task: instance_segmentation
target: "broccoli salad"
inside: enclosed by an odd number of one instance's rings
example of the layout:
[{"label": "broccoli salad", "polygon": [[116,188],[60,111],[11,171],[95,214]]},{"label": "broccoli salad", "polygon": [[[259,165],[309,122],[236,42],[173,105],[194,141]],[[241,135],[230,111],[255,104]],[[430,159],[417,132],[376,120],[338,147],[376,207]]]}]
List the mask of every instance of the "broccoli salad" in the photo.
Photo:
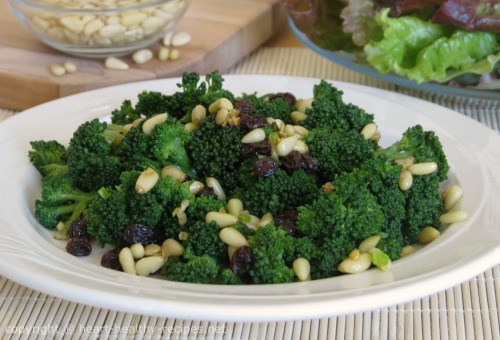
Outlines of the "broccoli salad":
[{"label": "broccoli salad", "polygon": [[355,274],[369,269],[390,270],[392,262],[413,252],[419,244],[427,244],[439,236],[441,226],[467,219],[467,212],[453,208],[463,195],[459,185],[442,188],[450,167],[438,136],[419,125],[408,127],[397,142],[386,148],[379,146],[380,134],[373,114],[343,100],[343,92],[325,80],[319,80],[313,89],[313,98],[297,98],[287,91],[265,94],[250,93],[236,94],[223,87],[224,79],[217,70],[202,77],[196,72],[184,73],[175,93],[144,91],[139,94],[135,105],[128,99],[112,111],[109,120],[90,119],[76,128],[67,146],[56,140],[32,140],[28,158],[41,175],[41,195],[33,204],[36,220],[66,244],[67,253],[77,256],[89,256],[93,247],[111,247],[102,255],[101,266],[136,275],[146,276],[155,275],[173,281],[210,284],[271,284],[322,279],[345,274]]}]

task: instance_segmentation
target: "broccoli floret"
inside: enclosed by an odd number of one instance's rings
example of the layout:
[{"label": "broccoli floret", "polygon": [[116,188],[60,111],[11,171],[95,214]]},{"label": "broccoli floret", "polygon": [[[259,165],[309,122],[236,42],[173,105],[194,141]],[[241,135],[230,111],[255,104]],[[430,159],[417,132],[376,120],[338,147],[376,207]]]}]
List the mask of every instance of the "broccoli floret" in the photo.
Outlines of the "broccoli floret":
[{"label": "broccoli floret", "polygon": [[163,272],[168,280],[181,282],[198,283],[203,283],[208,284],[213,283],[217,283],[219,273],[221,268],[218,262],[215,258],[208,255],[197,256],[192,254],[189,248],[186,248],[182,257],[169,257],[163,268]]},{"label": "broccoli floret", "polygon": [[198,221],[190,225],[186,228],[189,235],[187,240],[184,244],[186,248],[190,248],[192,254],[198,256],[207,255],[216,258],[220,261],[227,260],[227,246],[219,237],[220,227],[215,222],[207,223],[204,221]]},{"label": "broccoli floret", "polygon": [[221,200],[216,199],[215,196],[197,196],[194,201],[188,207],[186,211],[188,217],[188,221],[204,221],[207,213],[211,211],[218,211],[222,208],[225,208],[226,202]]},{"label": "broccoli floret", "polygon": [[31,141],[30,144],[33,149],[28,152],[28,156],[32,164],[39,172],[43,178],[53,177],[66,174],[68,173],[67,156],[67,151],[65,147],[57,141],[53,140],[45,141],[40,140],[36,141]]},{"label": "broccoli floret", "polygon": [[[245,164],[240,171],[239,177],[241,185],[234,191],[233,196],[241,200],[246,210],[255,215],[260,216],[268,212],[275,214],[289,210],[293,210],[311,200],[318,194],[318,189],[315,176],[307,173],[303,170],[297,170],[289,174],[285,170],[278,168],[274,174],[266,177],[258,176],[252,176],[250,170],[245,170]],[[251,164],[251,160],[244,163]]]},{"label": "broccoli floret", "polygon": [[97,196],[97,192],[85,192],[73,187],[68,175],[61,175],[61,176],[46,178],[42,183],[41,199],[36,201],[35,206],[35,218],[45,227],[49,229],[54,229],[59,222],[64,222],[64,227],[57,232],[59,237],[63,237],[67,236],[71,222],[80,218],[82,214],[87,207]]},{"label": "broccoli floret", "polygon": [[115,156],[112,143],[114,139],[119,133],[122,127],[117,125],[110,124],[95,119],[84,123],[79,126],[71,138],[68,149],[68,160],[69,174],[75,187],[85,191],[96,191],[104,186],[117,184],[122,168],[119,158]]},{"label": "broccoli floret", "polygon": [[253,109],[252,115],[258,114],[273,118],[282,120],[286,124],[294,124],[291,118],[291,113],[297,109],[294,106],[289,104],[287,101],[280,97],[269,100],[272,95],[257,96],[254,92],[254,94],[243,94],[241,99],[247,100],[251,105]]},{"label": "broccoli floret", "polygon": [[163,113],[168,113],[170,105],[169,98],[168,96],[160,92],[154,91],[142,91],[138,96],[138,100],[134,110],[136,112],[140,115],[146,117],[144,118],[149,118],[155,115]]},{"label": "broccoli floret", "polygon": [[350,103],[346,105],[342,99],[343,93],[327,82],[323,80],[319,84],[315,85],[313,92],[314,96],[312,104],[312,108],[306,110],[307,118],[299,123],[310,130],[317,128],[324,128],[330,130],[337,130],[346,131],[353,130],[359,132],[369,123],[374,122],[374,116],[357,106]]},{"label": "broccoli floret", "polygon": [[230,268],[224,268],[221,272],[218,284],[227,285],[238,285],[247,284],[248,282],[241,277],[236,275]]},{"label": "broccoli floret", "polygon": [[330,181],[343,172],[349,172],[358,167],[364,162],[372,157],[377,146],[376,142],[366,139],[363,135],[356,131],[352,130],[344,131],[321,128],[317,128],[310,131],[308,136],[304,140],[309,149],[309,155],[315,159],[318,163],[317,173],[320,182],[324,183]]},{"label": "broccoli floret", "polygon": [[127,99],[123,101],[119,109],[116,109],[111,112],[111,123],[119,125],[125,125],[133,123],[137,119],[141,117],[140,113],[137,113],[134,109],[131,101]]},{"label": "broccoli floret", "polygon": [[191,160],[191,164],[196,170],[198,178],[214,177],[218,180],[224,189],[228,196],[237,185],[237,179],[234,174],[238,169],[243,159],[240,153],[242,146],[241,139],[245,133],[240,127],[230,125],[223,127],[215,123],[215,115],[209,115],[206,119],[201,122],[200,127],[191,134],[191,140],[187,141],[186,148]]},{"label": "broccoli floret", "polygon": [[89,204],[85,215],[87,219],[87,233],[96,239],[98,246],[104,247],[107,243],[119,247],[123,244],[123,233],[125,228],[132,222],[127,214],[127,200],[125,194],[121,190],[112,188],[102,188],[99,193],[96,199]]}]

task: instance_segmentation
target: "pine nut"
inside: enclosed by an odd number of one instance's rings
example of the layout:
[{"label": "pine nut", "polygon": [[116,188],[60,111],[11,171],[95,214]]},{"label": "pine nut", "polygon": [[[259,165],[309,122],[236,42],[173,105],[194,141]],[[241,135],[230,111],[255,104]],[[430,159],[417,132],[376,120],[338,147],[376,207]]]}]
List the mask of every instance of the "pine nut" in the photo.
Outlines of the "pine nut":
[{"label": "pine nut", "polygon": [[132,54],[132,60],[137,64],[143,64],[149,61],[153,58],[153,54],[151,50],[147,49],[140,49]]},{"label": "pine nut", "polygon": [[144,194],[151,190],[157,182],[159,179],[159,175],[152,168],[148,168],[142,172],[139,176],[136,182],[135,189],[138,194]]},{"label": "pine nut", "polygon": [[436,239],[440,236],[440,232],[436,229],[434,227],[428,226],[422,229],[419,234],[418,239],[419,243],[426,244],[430,243]]},{"label": "pine nut", "polygon": [[191,133],[200,127],[196,124],[192,122],[189,122],[184,125],[184,130],[189,133]]},{"label": "pine nut", "polygon": [[152,131],[156,125],[162,124],[166,121],[168,117],[168,113],[159,113],[161,114],[157,114],[146,120],[142,126],[142,129],[145,134],[150,135],[151,135]]},{"label": "pine nut", "polygon": [[195,124],[200,125],[201,122],[206,118],[207,112],[206,108],[202,105],[196,105],[193,109],[191,115],[192,122]]},{"label": "pine nut", "polygon": [[366,271],[371,265],[371,255],[367,253],[360,253],[358,260],[353,260],[348,257],[341,262],[337,268],[340,272],[345,273],[351,274],[360,273]]},{"label": "pine nut", "polygon": [[228,213],[234,216],[239,217],[240,214],[243,210],[243,204],[241,200],[236,198],[232,198],[228,201],[227,206]]},{"label": "pine nut", "polygon": [[71,61],[65,61],[63,64],[63,66],[65,70],[66,73],[73,73],[77,71],[77,67],[75,63]]},{"label": "pine nut", "polygon": [[290,124],[286,124],[284,128],[284,133],[285,131],[286,136],[292,136],[296,134],[294,126]]},{"label": "pine nut", "polygon": [[448,211],[455,206],[457,202],[461,199],[463,195],[463,191],[461,187],[458,185],[454,185],[446,189],[444,196],[444,205],[445,211]]},{"label": "pine nut", "polygon": [[423,162],[419,163],[415,163],[409,166],[408,169],[413,175],[426,175],[434,172],[437,171],[437,163],[433,162]]},{"label": "pine nut", "polygon": [[229,228],[223,228],[219,233],[219,237],[222,241],[228,245],[233,247],[238,248],[242,246],[247,246],[248,242],[244,236],[237,230],[231,227],[227,227]]},{"label": "pine nut", "polygon": [[265,213],[258,222],[256,226],[258,228],[265,226],[272,222],[273,222],[273,215],[269,212],[267,213]]},{"label": "pine nut", "polygon": [[455,211],[448,212],[442,215],[441,215],[439,219],[441,223],[445,224],[449,224],[461,222],[467,219],[469,214],[465,211],[461,210],[457,210]]},{"label": "pine nut", "polygon": [[124,272],[126,273],[135,275],[136,273],[135,263],[133,255],[130,249],[131,248],[125,247],[119,253],[119,262]]},{"label": "pine nut", "polygon": [[360,253],[365,253],[369,252],[369,250],[377,246],[378,242],[380,241],[381,237],[380,235],[374,235],[372,236],[367,238],[361,242],[358,248]]},{"label": "pine nut", "polygon": [[228,254],[228,258],[231,260],[235,251],[237,250],[237,248],[232,246],[228,246],[227,249]]},{"label": "pine nut", "polygon": [[142,258],[145,254],[144,246],[143,245],[139,243],[136,243],[132,245],[129,248],[135,260]]},{"label": "pine nut", "polygon": [[161,177],[164,178],[168,176],[177,181],[181,183],[185,181],[187,177],[185,173],[180,169],[175,166],[171,165],[166,165],[168,166],[163,167],[161,173]]},{"label": "pine nut", "polygon": [[50,72],[55,76],[61,76],[66,74],[66,70],[65,70],[64,66],[63,66],[59,64],[54,64],[50,66]]},{"label": "pine nut", "polygon": [[179,59],[181,55],[180,50],[174,48],[172,49],[171,49],[168,55],[168,59],[171,60],[177,60]]},{"label": "pine nut", "polygon": [[167,61],[169,58],[170,53],[170,49],[164,46],[163,46],[159,48],[157,55],[158,60],[163,61]]},{"label": "pine nut", "polygon": [[190,186],[190,192],[195,195],[196,195],[204,188],[204,184],[202,182],[198,181],[193,181]]},{"label": "pine nut", "polygon": [[129,65],[123,61],[115,57],[107,57],[105,61],[105,67],[109,69],[116,70],[125,70],[129,69]]},{"label": "pine nut", "polygon": [[144,247],[144,256],[152,256],[156,254],[161,253],[162,250],[160,245],[156,244],[149,244]]},{"label": "pine nut", "polygon": [[233,105],[229,99],[223,97],[219,99],[219,109],[225,109],[229,111],[233,110]]},{"label": "pine nut", "polygon": [[294,125],[294,128],[295,132],[299,139],[305,138],[309,133],[309,131],[305,128],[299,125]]},{"label": "pine nut", "polygon": [[360,253],[359,249],[355,248],[357,249],[352,250],[348,257],[352,260],[356,260],[359,259]]},{"label": "pine nut", "polygon": [[226,196],[224,191],[218,180],[212,177],[208,177],[207,179],[206,177],[206,183],[208,187],[213,189],[218,200],[226,200]]},{"label": "pine nut", "polygon": [[218,212],[212,211],[214,212],[208,212],[205,219],[206,223],[215,222],[220,228],[224,228],[237,224],[238,220],[238,218],[228,213],[224,213]]},{"label": "pine nut", "polygon": [[408,170],[403,170],[400,175],[399,178],[399,186],[401,190],[405,191],[410,189],[413,183],[413,177],[412,173]]},{"label": "pine nut", "polygon": [[217,112],[215,120],[215,123],[218,125],[225,125],[230,112],[226,109],[222,108],[220,108]]},{"label": "pine nut", "polygon": [[361,131],[361,133],[365,138],[365,139],[369,140],[374,136],[377,131],[377,125],[374,123],[370,123],[366,125],[365,125]]},{"label": "pine nut", "polygon": [[309,150],[307,144],[302,141],[303,140],[298,139],[293,149],[294,151],[298,151],[300,154],[304,154],[308,153]]},{"label": "pine nut", "polygon": [[184,241],[188,240],[189,236],[189,233],[187,232],[182,231],[184,232],[180,232],[178,238],[180,239],[178,240]]},{"label": "pine nut", "polygon": [[309,98],[307,99],[298,99],[296,102],[295,106],[298,111],[303,112],[305,113],[307,109],[313,108],[312,107],[312,103],[314,100],[314,98]]},{"label": "pine nut", "polygon": [[308,118],[307,114],[306,114],[302,111],[293,111],[291,114],[291,118],[294,123],[297,124],[301,121],[302,121]]},{"label": "pine nut", "polygon": [[215,113],[219,110],[220,106],[219,107],[220,99],[216,101],[209,105],[208,111],[211,113]]},{"label": "pine nut", "polygon": [[403,166],[403,170],[405,170],[411,165],[414,163],[414,158],[412,157],[407,157],[407,158],[396,160],[395,159],[395,163]]},{"label": "pine nut", "polygon": [[156,273],[157,271],[161,269],[161,268],[165,262],[163,256],[158,256],[157,255],[153,256],[145,257],[141,259],[135,264],[135,268],[137,275],[142,276],[148,276],[148,275]]},{"label": "pine nut", "polygon": [[400,256],[401,258],[412,254],[415,252],[415,248],[413,246],[409,245],[403,247]]},{"label": "pine nut", "polygon": [[264,129],[260,128],[256,128],[247,133],[246,135],[242,137],[241,142],[241,143],[246,144],[256,143],[259,142],[264,141],[266,137]]},{"label": "pine nut", "polygon": [[161,249],[164,257],[168,257],[171,256],[175,257],[180,256],[184,253],[184,247],[177,240],[170,238],[165,240],[162,244]]},{"label": "pine nut", "polygon": [[287,137],[282,139],[276,146],[276,151],[278,155],[282,157],[286,156],[291,153],[294,149],[295,145],[297,144],[298,138],[295,136],[290,136],[292,137]]},{"label": "pine nut", "polygon": [[174,32],[170,31],[166,33],[162,40],[162,44],[167,47],[171,45],[172,37],[173,37],[173,33]]},{"label": "pine nut", "polygon": [[186,32],[176,32],[172,37],[171,42],[172,46],[183,46],[188,44],[191,42],[192,38],[190,34]]},{"label": "pine nut", "polygon": [[139,118],[135,119],[132,123],[132,126],[135,127],[139,126],[142,122],[145,119],[143,118]]},{"label": "pine nut", "polygon": [[292,267],[296,275],[300,281],[306,281],[307,279],[310,275],[310,264],[308,260],[304,258],[297,258],[293,263]]}]

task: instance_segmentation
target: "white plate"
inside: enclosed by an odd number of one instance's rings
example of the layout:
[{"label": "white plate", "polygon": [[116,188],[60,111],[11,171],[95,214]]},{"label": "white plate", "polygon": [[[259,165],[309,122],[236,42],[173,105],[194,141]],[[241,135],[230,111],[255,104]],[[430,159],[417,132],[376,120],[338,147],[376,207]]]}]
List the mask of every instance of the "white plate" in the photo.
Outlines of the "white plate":
[{"label": "white plate", "polygon": [[500,100],[500,90],[496,90],[478,89],[454,86],[432,82],[422,83],[418,83],[405,77],[400,76],[392,73],[381,74],[376,69],[364,64],[357,63],[355,56],[349,53],[341,51],[336,52],[320,48],[316,45],[303,33],[294,25],[293,21],[289,17],[288,22],[290,27],[295,36],[306,46],[323,57],[337,64],[362,74],[408,88],[430,92],[484,99],[493,99]]},{"label": "white plate", "polygon": [[[466,193],[460,207],[470,212],[469,221],[449,226],[437,240],[415,253],[394,263],[392,271],[369,270],[365,273],[309,282],[278,285],[246,286],[225,286],[186,284],[152,278],[138,277],[100,267],[98,252],[86,260],[65,253],[64,242],[55,241],[49,232],[35,222],[32,213],[34,200],[39,196],[39,176],[28,160],[29,141],[54,139],[66,143],[79,124],[94,117],[105,117],[125,99],[133,99],[141,90],[153,90],[171,93],[177,90],[178,79],[167,79],[116,86],[63,98],[28,110],[0,123],[0,153],[2,160],[0,167],[0,273],[6,277],[37,290],[73,301],[115,310],[188,319],[232,321],[271,321],[325,317],[373,309],[418,298],[460,283],[500,263],[500,219],[498,208],[500,197],[500,136],[488,128],[462,115],[428,102],[382,90],[344,83],[333,83],[345,92],[345,101],[354,103],[374,114],[382,134],[382,143],[386,145],[398,139],[406,128],[417,123],[437,132],[447,153],[452,170],[450,182],[459,182]],[[237,93],[290,91],[300,98],[311,98],[313,85],[318,83],[319,79],[287,77],[250,76],[226,76],[225,87]]]}]

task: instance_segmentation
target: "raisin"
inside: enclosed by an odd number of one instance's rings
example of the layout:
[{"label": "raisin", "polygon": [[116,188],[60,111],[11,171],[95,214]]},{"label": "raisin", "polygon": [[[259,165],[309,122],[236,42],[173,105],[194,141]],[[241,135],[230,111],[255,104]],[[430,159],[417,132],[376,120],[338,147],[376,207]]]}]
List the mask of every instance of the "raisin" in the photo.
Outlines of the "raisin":
[{"label": "raisin", "polygon": [[253,176],[266,177],[274,175],[279,166],[279,165],[278,161],[270,157],[262,157],[257,160],[254,165],[254,170],[252,173]]},{"label": "raisin", "polygon": [[296,98],[292,93],[286,92],[279,92],[269,97],[269,101],[279,98],[281,98],[287,102],[290,106],[294,106],[296,103]]},{"label": "raisin", "polygon": [[274,216],[274,223],[276,227],[280,227],[290,236],[294,237],[298,237],[299,235],[298,231],[296,229],[296,223],[298,214],[297,211],[293,210],[289,210]]},{"label": "raisin", "polygon": [[241,148],[240,155],[244,158],[250,158],[257,155],[270,156],[271,154],[271,145],[266,141],[260,141],[260,142],[245,144],[242,149]]},{"label": "raisin", "polygon": [[75,220],[70,224],[69,231],[69,237],[72,238],[83,238],[81,237],[89,238],[88,234],[87,233],[87,220]]},{"label": "raisin", "polygon": [[214,189],[210,187],[204,186],[197,194],[197,196],[213,197],[217,198],[217,196]]},{"label": "raisin", "polygon": [[304,155],[294,149],[291,153],[286,156],[281,158],[281,164],[284,169],[289,173],[301,169],[309,173],[313,173],[316,169],[318,165],[317,161],[313,158],[307,155]]},{"label": "raisin", "polygon": [[240,116],[242,114],[246,114],[251,115],[253,112],[253,107],[251,103],[246,99],[239,99],[235,102],[234,107],[234,109],[238,110],[240,112]]},{"label": "raisin", "polygon": [[132,224],[127,227],[124,231],[123,238],[124,242],[128,245],[133,245],[131,244],[139,243],[145,246],[151,244],[156,243],[156,235],[154,229],[151,228],[145,225],[139,224]]},{"label": "raisin", "polygon": [[91,254],[92,248],[92,247],[88,238],[86,237],[77,237],[73,238],[70,238],[66,245],[66,251],[70,254],[76,256],[87,256]]},{"label": "raisin", "polygon": [[258,128],[263,128],[267,122],[267,118],[264,115],[258,114],[252,116],[249,114],[240,114],[240,125],[245,128],[249,130],[252,130]]},{"label": "raisin", "polygon": [[119,260],[119,253],[118,249],[111,249],[113,250],[109,250],[102,255],[101,262],[101,266],[112,269],[117,270],[121,270],[121,266]]},{"label": "raisin", "polygon": [[244,275],[249,269],[252,261],[252,254],[250,246],[241,246],[236,249],[233,254],[230,261],[230,267],[234,274],[238,276]]}]

